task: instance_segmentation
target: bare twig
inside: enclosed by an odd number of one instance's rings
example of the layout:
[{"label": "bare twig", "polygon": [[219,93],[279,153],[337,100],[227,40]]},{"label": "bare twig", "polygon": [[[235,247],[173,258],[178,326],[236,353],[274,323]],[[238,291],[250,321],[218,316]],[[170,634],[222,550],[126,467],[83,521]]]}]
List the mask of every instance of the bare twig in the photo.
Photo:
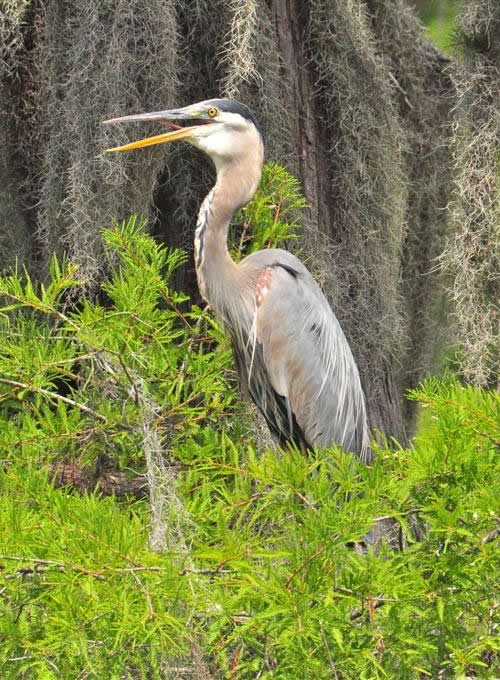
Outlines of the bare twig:
[{"label": "bare twig", "polygon": [[314,553],[305,560],[296,571],[293,572],[287,580],[285,584],[285,588],[289,589],[294,578],[306,568],[311,562],[322,554],[326,550],[327,546],[322,546]]},{"label": "bare twig", "polygon": [[213,569],[207,568],[202,568],[198,569],[194,568],[184,568],[180,573],[181,576],[188,574],[205,575],[215,575],[227,573],[233,573],[232,569],[211,568]]},{"label": "bare twig", "polygon": [[320,628],[323,642],[327,651],[330,666],[334,676],[338,680],[339,676],[337,672],[333,657],[331,653],[330,647],[321,622],[320,623]]},{"label": "bare twig", "polygon": [[[43,444],[48,441],[70,439],[74,439],[76,440],[89,437],[100,432],[100,430],[93,428],[86,428],[86,429],[70,432],[44,434],[39,436],[26,439],[19,439],[2,442],[2,446],[6,448],[14,446],[23,446],[35,444]],[[119,433],[108,433],[108,436],[112,436]]]},{"label": "bare twig", "polygon": [[84,412],[103,422],[107,422],[106,417],[87,406],[69,398],[52,391],[26,383],[0,377],[0,383],[19,388],[20,389],[25,389],[42,395],[52,399],[58,400],[75,407]]},{"label": "bare twig", "polygon": [[[396,600],[388,600],[377,598],[372,598],[373,606],[372,605],[373,610],[377,609],[383,606],[386,602],[390,601],[392,602]],[[362,609],[358,609],[351,613],[350,617],[349,617],[352,622],[360,618],[363,614],[365,610],[363,607]]]},{"label": "bare twig", "polygon": [[0,560],[30,564],[31,566],[22,567],[12,574],[3,575],[5,579],[14,578],[22,576],[39,574],[54,570],[62,572],[73,572],[81,575],[88,576],[102,580],[104,577],[117,574],[130,575],[136,578],[137,573],[145,572],[148,573],[164,573],[169,571],[166,567],[141,565],[128,567],[114,567],[108,566],[98,569],[90,569],[75,564],[49,559],[45,559],[23,556],[16,556],[0,554]]},{"label": "bare twig", "polygon": [[2,295],[17,302],[24,307],[30,307],[35,310],[40,311],[59,320],[64,322],[75,329],[79,328],[71,319],[59,310],[43,303],[39,300],[35,301],[29,301],[10,292],[6,291],[2,291]]},{"label": "bare twig", "polygon": [[308,507],[315,512],[317,512],[317,507],[316,507],[300,492],[296,489],[293,489],[294,492],[301,501]]}]

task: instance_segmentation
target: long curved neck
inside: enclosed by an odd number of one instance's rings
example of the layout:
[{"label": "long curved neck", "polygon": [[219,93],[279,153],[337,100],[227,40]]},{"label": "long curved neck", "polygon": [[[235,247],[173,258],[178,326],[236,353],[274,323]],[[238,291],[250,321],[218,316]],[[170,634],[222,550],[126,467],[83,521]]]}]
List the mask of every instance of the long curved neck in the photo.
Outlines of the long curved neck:
[{"label": "long curved neck", "polygon": [[216,163],[217,171],[217,182],[204,200],[200,208],[195,236],[195,264],[200,291],[204,299],[217,311],[223,314],[228,299],[234,298],[238,267],[230,257],[227,246],[228,229],[234,212],[246,204],[253,196],[257,188],[262,170],[262,161],[256,158],[257,162],[241,162],[235,161],[220,165]]}]

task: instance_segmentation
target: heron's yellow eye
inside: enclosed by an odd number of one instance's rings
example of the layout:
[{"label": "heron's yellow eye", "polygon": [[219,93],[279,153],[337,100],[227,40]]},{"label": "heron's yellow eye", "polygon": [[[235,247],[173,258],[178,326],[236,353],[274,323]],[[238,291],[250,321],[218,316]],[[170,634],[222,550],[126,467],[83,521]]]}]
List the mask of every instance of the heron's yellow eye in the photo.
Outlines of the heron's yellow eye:
[{"label": "heron's yellow eye", "polygon": [[214,118],[219,112],[217,108],[213,107],[212,107],[207,110],[208,117]]}]

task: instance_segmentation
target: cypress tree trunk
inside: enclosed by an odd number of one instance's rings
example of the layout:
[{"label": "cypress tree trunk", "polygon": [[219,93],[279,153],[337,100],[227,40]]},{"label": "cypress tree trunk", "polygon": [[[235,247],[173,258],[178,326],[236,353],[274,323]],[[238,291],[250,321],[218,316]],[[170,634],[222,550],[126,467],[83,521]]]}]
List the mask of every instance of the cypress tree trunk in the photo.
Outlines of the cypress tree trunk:
[{"label": "cypress tree trunk", "polygon": [[[368,400],[371,427],[404,443],[412,425],[413,412],[404,406],[403,393],[431,368],[439,349],[445,323],[435,258],[442,251],[449,180],[448,133],[450,85],[442,58],[423,40],[418,22],[402,0],[197,0],[196,4],[177,0],[68,0],[64,1],[10,0],[0,26],[1,84],[10,97],[9,107],[1,106],[0,149],[10,149],[8,162],[0,158],[1,183],[12,188],[0,194],[0,239],[14,228],[30,266],[42,276],[51,251],[64,249],[80,262],[89,282],[101,276],[99,229],[135,211],[147,215],[158,238],[190,249],[197,207],[214,176],[208,162],[192,149],[155,147],[141,154],[103,157],[102,150],[123,139],[124,131],[99,125],[102,119],[131,112],[172,107],[219,95],[236,97],[254,109],[264,129],[268,158],[281,162],[301,178],[310,208],[304,220],[303,248],[308,264],[323,285],[346,332],[358,362]],[[196,289],[193,265],[186,267],[177,283],[191,293]]]}]

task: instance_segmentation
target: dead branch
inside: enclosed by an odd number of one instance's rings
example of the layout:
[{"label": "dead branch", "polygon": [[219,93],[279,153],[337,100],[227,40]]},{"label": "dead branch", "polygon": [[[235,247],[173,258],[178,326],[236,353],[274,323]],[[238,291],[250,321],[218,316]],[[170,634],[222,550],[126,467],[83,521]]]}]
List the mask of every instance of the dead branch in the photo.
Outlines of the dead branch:
[{"label": "dead branch", "polygon": [[25,389],[42,395],[52,399],[58,400],[75,407],[84,412],[103,422],[107,422],[106,417],[87,406],[86,405],[52,391],[26,383],[0,377],[0,383],[21,389]]},{"label": "dead branch", "polygon": [[124,472],[113,470],[99,470],[81,466],[75,463],[54,463],[50,469],[54,485],[58,488],[66,487],[82,493],[91,493],[97,490],[104,496],[129,497],[142,498],[147,497],[149,492],[146,478],[142,474],[132,477]]}]

